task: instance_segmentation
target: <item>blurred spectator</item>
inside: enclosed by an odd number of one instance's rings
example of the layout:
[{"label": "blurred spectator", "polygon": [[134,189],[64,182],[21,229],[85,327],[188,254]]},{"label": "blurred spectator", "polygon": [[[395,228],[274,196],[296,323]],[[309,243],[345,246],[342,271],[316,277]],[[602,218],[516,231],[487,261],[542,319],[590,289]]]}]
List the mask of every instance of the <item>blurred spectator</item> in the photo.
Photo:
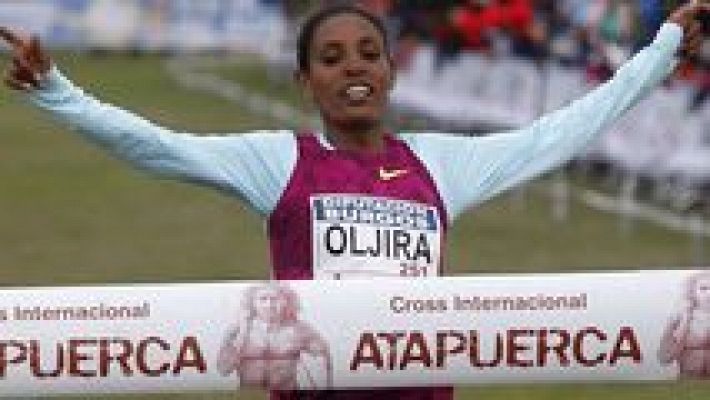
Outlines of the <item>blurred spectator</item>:
[{"label": "blurred spectator", "polygon": [[665,17],[664,0],[638,0],[638,4],[640,21],[640,39],[637,47],[642,47],[650,43],[654,36],[656,31],[659,29],[663,22]]},{"label": "blurred spectator", "polygon": [[700,110],[703,106],[710,98],[710,45],[707,41],[704,45],[703,50],[694,71],[692,79],[695,87],[695,91],[691,103],[691,110]]},{"label": "blurred spectator", "polygon": [[501,13],[497,6],[489,4],[489,0],[469,0],[463,5],[455,9],[451,14],[452,24],[454,28],[461,38],[462,49],[472,51],[482,51],[486,52],[491,50],[491,38],[495,30],[500,27],[500,22]]}]

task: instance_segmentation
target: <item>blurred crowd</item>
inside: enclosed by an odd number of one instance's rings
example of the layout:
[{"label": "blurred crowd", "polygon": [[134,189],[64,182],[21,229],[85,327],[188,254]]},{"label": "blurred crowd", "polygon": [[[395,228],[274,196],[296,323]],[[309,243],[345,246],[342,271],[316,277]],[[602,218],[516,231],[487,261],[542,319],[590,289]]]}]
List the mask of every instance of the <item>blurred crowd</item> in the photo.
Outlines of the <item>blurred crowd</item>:
[{"label": "blurred crowd", "polygon": [[[360,0],[356,1],[320,0],[44,0],[33,2],[14,1],[0,2],[0,22],[24,25],[24,19],[54,44],[94,46],[112,48],[138,47],[145,50],[176,49],[230,48],[235,40],[254,38],[263,45],[261,38],[279,36],[272,33],[283,28],[286,37],[292,37],[304,15],[318,5],[336,3],[358,3],[378,14],[388,22],[393,42],[397,43],[396,59],[401,68],[406,69],[420,45],[433,46],[436,53],[436,66],[440,67],[466,53],[482,54],[488,57],[523,58],[537,63],[551,59],[581,69],[591,84],[606,80],[616,68],[641,47],[650,42],[670,11],[678,6],[683,0]],[[695,88],[691,107],[698,108],[710,95],[710,41],[699,60],[680,71],[681,78]],[[41,26],[48,27],[44,33]]]},{"label": "blurred crowd", "polygon": [[[590,83],[601,82],[610,77],[614,70],[637,50],[650,42],[670,12],[680,4],[681,0],[399,0],[365,0],[358,2],[385,18],[389,23],[393,38],[398,43],[397,60],[402,68],[406,68],[412,54],[422,42],[436,45],[437,64],[442,65],[466,52],[481,53],[491,57],[516,57],[539,61],[553,59],[582,69]],[[699,107],[710,95],[710,44],[706,44],[702,56],[694,63],[681,70],[679,76],[696,89],[690,107]],[[288,15],[303,9],[307,2],[283,0]]]}]

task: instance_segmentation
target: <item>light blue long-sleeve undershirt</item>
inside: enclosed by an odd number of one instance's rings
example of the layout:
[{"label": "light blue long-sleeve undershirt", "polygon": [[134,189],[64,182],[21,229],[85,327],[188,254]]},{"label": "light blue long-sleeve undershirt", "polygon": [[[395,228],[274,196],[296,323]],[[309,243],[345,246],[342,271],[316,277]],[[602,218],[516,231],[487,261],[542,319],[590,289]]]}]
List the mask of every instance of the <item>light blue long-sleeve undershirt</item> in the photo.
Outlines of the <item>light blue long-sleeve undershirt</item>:
[{"label": "light blue long-sleeve undershirt", "polygon": [[[678,25],[666,23],[660,30],[654,42],[621,67],[612,79],[566,107],[541,118],[524,129],[482,137],[468,137],[435,133],[403,134],[399,135],[427,167],[441,195],[451,222],[468,207],[480,203],[519,183],[529,180],[566,162],[580,152],[606,127],[665,79],[675,66],[674,56],[681,43],[683,32]],[[217,188],[233,194],[243,199],[262,215],[269,215],[274,209],[295,167],[297,156],[295,137],[291,131],[259,132],[237,135],[201,136],[173,132],[122,109],[102,103],[75,86],[54,68],[47,77],[43,89],[32,92],[29,96],[33,103],[74,127],[88,139],[99,144],[115,155],[139,167],[161,175]]]}]

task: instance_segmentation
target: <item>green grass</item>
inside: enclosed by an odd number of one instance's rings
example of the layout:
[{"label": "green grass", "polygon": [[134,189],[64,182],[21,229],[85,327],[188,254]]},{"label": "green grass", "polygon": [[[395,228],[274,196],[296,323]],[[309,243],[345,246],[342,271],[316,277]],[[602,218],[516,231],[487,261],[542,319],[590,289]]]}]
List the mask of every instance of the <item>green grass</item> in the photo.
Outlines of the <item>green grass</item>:
[{"label": "green grass", "polygon": [[[4,285],[68,285],[90,283],[108,283],[260,279],[268,277],[267,247],[263,222],[239,202],[217,193],[179,183],[158,180],[126,167],[27,105],[17,95],[0,92],[0,281]],[[453,228],[449,237],[448,264],[454,273],[537,272],[633,268],[687,267],[693,264],[693,244],[691,238],[644,223],[635,224],[631,232],[620,231],[617,219],[573,203],[567,223],[551,222],[546,180],[527,188],[523,201],[514,196],[505,196],[467,214]],[[259,116],[247,115],[234,105],[211,96],[179,89],[164,73],[161,59],[113,57],[95,59],[84,56],[60,56],[60,64],[76,82],[102,99],[136,111],[161,124],[190,132],[238,132],[277,126]],[[470,388],[458,391],[460,399],[701,399],[710,396],[709,385],[681,383],[673,384],[548,385]],[[282,90],[267,85],[255,66],[249,70],[231,69],[231,79],[249,83],[251,89],[277,96]],[[110,396],[114,399],[228,399],[234,394],[190,394]],[[239,398],[264,399],[259,392],[239,392]],[[290,88],[289,101],[298,101]]]},{"label": "green grass", "polygon": [[[21,98],[4,93],[0,99],[0,118],[4,129],[0,140],[0,282],[7,284],[62,284],[96,282],[121,282],[179,280],[183,281],[266,277],[267,253],[263,235],[253,233],[262,231],[259,218],[234,200],[213,192],[178,183],[157,180],[125,166],[24,104]],[[60,65],[89,91],[100,94],[101,98],[134,110],[162,124],[187,131],[208,132],[238,132],[265,126],[268,122],[241,112],[231,104],[197,93],[190,93],[176,87],[163,72],[160,59],[116,59],[66,60]],[[249,260],[241,271],[234,268],[235,259]]]},{"label": "green grass", "polygon": [[293,107],[303,111],[313,111],[313,105],[306,100],[306,96],[302,93],[297,85],[294,77],[288,75],[291,73],[282,69],[270,68],[265,68],[263,63],[258,56],[245,56],[235,60],[231,60],[221,65],[207,69],[208,71],[228,80],[236,81],[247,90],[258,93],[271,98],[276,98]]},{"label": "green grass", "polygon": [[551,272],[581,270],[674,268],[695,266],[694,240],[686,234],[672,232],[648,222],[635,221],[629,231],[622,229],[618,218],[614,215],[597,212],[584,206],[578,201],[571,203],[569,218],[565,223],[553,222],[548,182],[542,181],[527,188],[524,197],[506,196],[466,215],[454,225],[449,243],[450,262],[456,271],[469,272]]}]

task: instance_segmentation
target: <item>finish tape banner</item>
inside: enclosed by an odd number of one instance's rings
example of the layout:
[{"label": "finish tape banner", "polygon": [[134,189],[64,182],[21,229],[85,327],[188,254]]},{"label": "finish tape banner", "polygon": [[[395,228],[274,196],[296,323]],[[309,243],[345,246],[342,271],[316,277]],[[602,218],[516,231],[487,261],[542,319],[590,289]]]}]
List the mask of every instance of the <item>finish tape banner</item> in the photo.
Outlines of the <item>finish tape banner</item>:
[{"label": "finish tape banner", "polygon": [[710,270],[548,275],[526,275],[409,279],[232,283],[12,289],[0,290],[0,396],[23,396],[72,393],[147,392],[197,390],[234,390],[244,386],[274,389],[305,389],[431,386],[550,381],[666,380],[710,377]]}]

